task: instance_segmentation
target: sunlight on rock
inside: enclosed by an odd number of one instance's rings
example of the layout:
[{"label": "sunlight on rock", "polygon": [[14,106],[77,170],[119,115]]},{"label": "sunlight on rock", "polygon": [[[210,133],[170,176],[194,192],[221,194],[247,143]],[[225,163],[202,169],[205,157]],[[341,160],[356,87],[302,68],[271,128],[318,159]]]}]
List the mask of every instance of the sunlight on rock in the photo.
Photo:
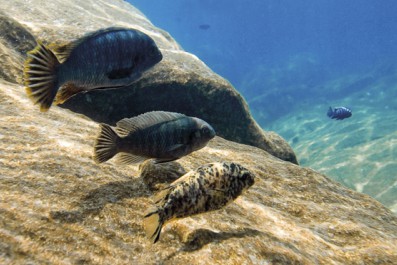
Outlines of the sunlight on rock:
[{"label": "sunlight on rock", "polygon": [[[347,134],[363,124],[339,126],[310,116],[303,126],[296,117],[285,119],[279,129],[295,139],[296,149],[304,167],[298,166],[294,152],[283,138],[273,132],[264,132],[252,118],[245,102],[229,82],[214,73],[196,57],[185,52],[169,34],[157,28],[141,13],[124,1],[103,0],[71,1],[14,0],[2,2],[2,18],[13,26],[2,29],[11,35],[3,34],[0,41],[0,60],[3,64],[0,70],[0,239],[0,264],[258,264],[392,264],[397,256],[397,216],[370,196],[354,191],[322,174],[336,174],[353,188],[365,191],[370,187],[389,201],[393,211],[397,211],[396,204],[389,195],[396,191],[396,181],[390,178],[385,183],[377,181],[375,172],[387,176],[395,171],[395,128],[381,141],[375,131],[358,130],[354,138]],[[74,96],[74,106],[53,106],[50,111],[43,113],[28,98],[24,89],[18,82],[26,51],[15,50],[16,44],[24,44],[31,50],[35,38],[48,42],[73,40],[89,31],[116,25],[140,27],[149,32],[164,53],[165,60],[132,86],[123,89],[123,95],[112,91],[95,91],[87,102],[84,94]],[[106,120],[119,120],[123,114],[148,108],[176,107],[181,101],[187,109],[198,114],[202,113],[218,125],[218,135],[204,148],[180,159],[168,163],[152,165],[150,161],[139,166],[119,165],[112,161],[96,164],[92,158],[94,141],[99,129],[99,122]],[[158,242],[153,245],[146,235],[143,222],[146,212],[154,207],[156,194],[185,173],[202,165],[217,161],[229,161],[241,164],[255,174],[255,183],[226,206],[218,210],[173,220],[165,225]],[[385,163],[377,164],[379,153],[373,151],[377,145],[386,151]],[[364,139],[372,139],[372,147],[366,147]],[[222,194],[222,189],[210,190],[209,193]],[[389,118],[397,122],[393,112]],[[117,100],[125,100],[123,105]]]}]

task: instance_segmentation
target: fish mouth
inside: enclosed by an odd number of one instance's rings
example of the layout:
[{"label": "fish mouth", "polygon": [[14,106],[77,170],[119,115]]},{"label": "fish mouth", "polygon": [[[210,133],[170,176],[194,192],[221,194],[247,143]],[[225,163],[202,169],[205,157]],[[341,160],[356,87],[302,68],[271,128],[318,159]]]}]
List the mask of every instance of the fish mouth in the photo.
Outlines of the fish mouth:
[{"label": "fish mouth", "polygon": [[214,138],[216,136],[216,132],[212,129],[210,132],[210,139]]},{"label": "fish mouth", "polygon": [[216,136],[216,132],[215,131],[211,125],[207,123],[207,125],[209,129],[209,138],[211,139],[215,137]]},{"label": "fish mouth", "polygon": [[160,50],[157,50],[157,53],[153,56],[155,59],[157,63],[161,61],[162,61],[163,57],[163,56]]}]

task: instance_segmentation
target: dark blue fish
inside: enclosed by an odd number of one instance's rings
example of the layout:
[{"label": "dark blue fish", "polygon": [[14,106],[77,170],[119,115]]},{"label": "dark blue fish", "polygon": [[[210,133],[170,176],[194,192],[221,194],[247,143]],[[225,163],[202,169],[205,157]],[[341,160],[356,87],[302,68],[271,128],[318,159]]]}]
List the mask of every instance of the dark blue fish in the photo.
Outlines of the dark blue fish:
[{"label": "dark blue fish", "polygon": [[47,111],[55,99],[55,104],[62,103],[72,96],[80,92],[94,89],[123,87],[130,84],[138,79],[142,73],[162,60],[162,55],[155,43],[149,36],[135,29],[111,27],[113,28],[102,29],[88,34],[64,47],[62,52],[54,52],[39,42],[37,47],[28,53],[28,57],[25,62],[24,79],[27,93],[34,103],[40,105],[41,111]]},{"label": "dark blue fish", "polygon": [[142,162],[148,159],[154,158],[156,163],[161,163],[175,160],[187,155],[204,147],[215,135],[214,129],[206,122],[198,118],[186,116],[182,114],[172,112],[156,111],[151,111],[132,118],[126,118],[119,121],[114,128],[106,124],[101,124],[101,130],[94,147],[94,159],[98,164],[106,161],[118,154],[118,162],[125,164],[133,164]]},{"label": "dark blue fish", "polygon": [[352,116],[352,110],[346,107],[335,107],[333,110],[332,107],[329,107],[329,109],[326,115],[332,119],[342,120],[346,118],[348,118]]}]

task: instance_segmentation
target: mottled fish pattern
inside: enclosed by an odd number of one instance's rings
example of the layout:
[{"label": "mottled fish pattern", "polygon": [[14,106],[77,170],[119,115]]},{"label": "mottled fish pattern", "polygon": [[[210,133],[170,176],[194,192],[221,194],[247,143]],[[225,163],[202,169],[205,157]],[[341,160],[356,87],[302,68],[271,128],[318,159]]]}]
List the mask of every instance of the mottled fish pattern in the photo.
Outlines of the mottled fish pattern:
[{"label": "mottled fish pattern", "polygon": [[106,161],[117,155],[117,162],[124,164],[133,164],[142,162],[148,159],[154,158],[156,163],[172,161],[180,158],[204,147],[215,135],[214,129],[206,122],[198,118],[193,117],[189,117],[179,113],[160,111],[153,111],[131,118],[123,119],[118,122],[114,128],[106,124],[101,124],[100,132],[96,140],[94,147],[94,159],[98,164]]},{"label": "mottled fish pattern", "polygon": [[35,49],[29,52],[25,62],[24,75],[24,82],[27,94],[35,104],[40,104],[40,111],[47,111],[55,100],[55,104],[60,104],[79,92],[95,89],[124,87],[137,80],[141,74],[162,60],[162,55],[155,43],[149,36],[135,29],[112,27],[90,33],[64,47],[62,52],[56,53],[51,50],[40,42]]},{"label": "mottled fish pattern", "polygon": [[254,184],[254,176],[249,170],[238,164],[234,163],[225,162],[223,163],[213,163],[202,166],[194,171],[191,171],[172,183],[168,188],[160,192],[155,198],[157,207],[145,215],[144,225],[147,236],[155,243],[159,240],[162,227],[167,221],[177,218],[181,218],[197,214],[220,209],[237,198],[245,190]]},{"label": "mottled fish pattern", "polygon": [[332,107],[329,107],[327,114],[327,116],[331,118],[332,119],[342,120],[346,118],[348,118],[352,116],[352,111],[350,108],[344,107],[335,107],[333,110]]}]

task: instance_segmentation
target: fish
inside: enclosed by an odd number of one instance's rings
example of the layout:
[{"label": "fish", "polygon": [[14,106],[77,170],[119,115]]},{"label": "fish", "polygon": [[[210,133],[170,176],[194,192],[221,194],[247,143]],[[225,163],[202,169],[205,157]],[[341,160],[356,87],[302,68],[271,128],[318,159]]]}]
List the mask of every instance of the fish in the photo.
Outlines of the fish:
[{"label": "fish", "polygon": [[329,107],[327,114],[327,116],[331,118],[332,119],[342,120],[346,118],[348,118],[352,116],[352,111],[350,108],[344,107],[335,107],[333,110],[332,107]]},{"label": "fish", "polygon": [[36,47],[27,53],[27,58],[24,65],[23,77],[26,93],[34,104],[39,104],[42,112],[47,112],[55,100],[55,104],[61,104],[71,97],[78,93],[96,89],[117,88],[127,86],[141,77],[142,73],[162,60],[162,54],[153,39],[144,33],[136,29],[117,27],[110,27],[86,34],[85,36],[62,47],[62,51],[53,51],[39,40]]},{"label": "fish", "polygon": [[201,119],[194,117],[190,117],[180,113],[160,111],[151,111],[132,118],[126,118],[117,122],[115,128],[103,123],[100,126],[100,132],[95,142],[94,149],[94,161],[97,163],[102,163],[117,155],[117,162],[121,164],[136,164],[153,158],[155,163],[162,163],[176,160],[202,148],[216,135],[215,130],[208,123]]},{"label": "fish", "polygon": [[201,166],[195,170],[187,173],[172,183],[165,189],[156,194],[155,199],[156,206],[149,210],[144,217],[144,228],[147,236],[154,244],[159,240],[162,227],[171,220],[178,218],[182,218],[206,212],[218,210],[232,202],[246,190],[254,184],[255,180],[255,175],[241,165],[231,162],[217,162]]},{"label": "fish", "polygon": [[201,24],[200,26],[199,24],[199,29],[203,30],[207,30],[210,29],[211,26],[208,24]]}]

